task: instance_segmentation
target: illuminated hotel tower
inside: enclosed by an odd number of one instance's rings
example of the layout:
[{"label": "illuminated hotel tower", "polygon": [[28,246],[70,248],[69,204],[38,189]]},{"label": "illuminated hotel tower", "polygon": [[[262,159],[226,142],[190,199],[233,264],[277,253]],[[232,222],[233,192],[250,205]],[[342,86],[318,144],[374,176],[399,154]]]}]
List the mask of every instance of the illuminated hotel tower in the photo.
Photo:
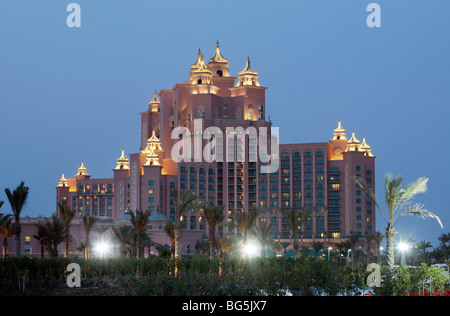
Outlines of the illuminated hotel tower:
[{"label": "illuminated hotel tower", "polygon": [[[279,144],[279,167],[276,173],[262,173],[263,163],[249,161],[249,150],[255,145],[248,136],[243,141],[234,143],[231,151],[226,151],[226,138],[214,148],[215,153],[225,156],[224,161],[202,162],[175,162],[170,154],[178,139],[172,139],[172,132],[175,127],[186,127],[194,134],[194,120],[200,120],[203,131],[209,127],[218,127],[225,136],[227,127],[256,128],[267,128],[269,136],[273,124],[266,118],[265,87],[260,85],[257,72],[251,68],[250,58],[243,63],[244,68],[235,78],[230,75],[228,60],[223,57],[218,42],[213,57],[206,63],[200,50],[185,82],[155,93],[147,108],[141,114],[141,144],[139,150],[126,157],[123,150],[113,170],[113,179],[91,179],[83,162],[74,178],[66,179],[63,174],[57,187],[57,202],[65,203],[76,208],[79,215],[96,216],[113,220],[121,217],[127,209],[136,210],[147,210],[174,220],[175,213],[172,190],[194,190],[200,201],[206,201],[216,205],[224,205],[225,221],[231,221],[234,210],[243,211],[256,207],[262,210],[259,220],[271,222],[273,239],[289,241],[292,237],[280,210],[294,209],[309,209],[310,214],[298,237],[307,242],[316,239],[323,239],[330,243],[341,241],[354,233],[363,236],[367,233],[375,230],[375,206],[356,185],[352,177],[361,177],[375,188],[375,159],[365,139],[361,143],[356,137],[354,132],[349,140],[340,120],[330,140],[321,143]],[[194,210],[183,217],[183,226],[187,233],[203,231],[206,238],[207,225],[200,210]],[[225,236],[237,233],[225,225],[219,227],[219,234]],[[202,143],[202,148],[209,141],[206,136]]]}]

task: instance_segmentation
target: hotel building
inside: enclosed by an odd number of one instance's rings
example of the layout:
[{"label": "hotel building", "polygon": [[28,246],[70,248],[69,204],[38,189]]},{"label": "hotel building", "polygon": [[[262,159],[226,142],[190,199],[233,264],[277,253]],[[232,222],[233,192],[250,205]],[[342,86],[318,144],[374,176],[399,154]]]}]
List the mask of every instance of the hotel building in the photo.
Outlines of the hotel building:
[{"label": "hotel building", "polygon": [[[225,136],[217,141],[213,151],[216,157],[225,156],[223,160],[206,161],[178,162],[172,157],[173,148],[179,141],[179,137],[172,137],[172,132],[178,127],[185,127],[194,135],[194,123],[201,124],[203,135],[202,148],[216,136],[206,134],[209,128],[217,128],[227,135],[226,128],[234,127],[236,134],[254,128],[258,131],[265,127],[271,135],[272,123],[266,117],[266,88],[260,85],[257,72],[252,69],[248,58],[244,70],[233,76],[228,72],[229,62],[222,55],[218,42],[213,56],[207,63],[199,50],[196,62],[190,68],[187,81],[177,84],[171,89],[164,89],[157,93],[140,114],[141,132],[141,145],[138,151],[126,157],[124,150],[114,166],[112,179],[91,179],[83,162],[73,179],[62,176],[57,187],[57,202],[75,207],[79,216],[95,216],[114,222],[125,218],[128,210],[150,210],[155,218],[174,221],[175,211],[172,190],[194,190],[200,201],[206,201],[216,205],[224,205],[225,220],[231,222],[234,210],[243,211],[256,207],[261,210],[260,221],[270,221],[274,240],[291,241],[293,237],[280,210],[306,209],[311,212],[298,237],[306,245],[314,240],[325,241],[330,245],[344,240],[354,233],[363,237],[369,232],[375,231],[375,206],[355,183],[352,177],[361,177],[375,188],[375,158],[365,140],[359,141],[352,131],[350,139],[339,121],[336,129],[330,131],[330,140],[318,143],[279,144],[279,152],[269,155],[280,163],[275,173],[264,173],[263,168],[266,164],[250,156],[257,145],[255,140],[247,135],[229,142]],[[207,225],[200,210],[192,210],[183,217],[184,236],[193,236],[189,246],[196,239],[207,238]],[[224,225],[218,228],[220,236],[234,235],[236,231]],[[162,226],[154,224],[149,233],[160,231]]]}]

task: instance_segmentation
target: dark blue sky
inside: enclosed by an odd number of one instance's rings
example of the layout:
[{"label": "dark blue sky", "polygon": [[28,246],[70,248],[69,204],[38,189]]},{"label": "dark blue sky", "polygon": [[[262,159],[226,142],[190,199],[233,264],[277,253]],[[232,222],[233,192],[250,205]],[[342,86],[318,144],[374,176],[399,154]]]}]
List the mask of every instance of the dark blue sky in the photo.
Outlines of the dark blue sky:
[{"label": "dark blue sky", "polygon": [[[379,199],[384,202],[384,175],[388,172],[403,176],[406,184],[422,176],[430,177],[428,192],[416,198],[444,221],[444,231],[431,219],[402,218],[396,223],[400,235],[419,241],[426,240],[436,245],[438,236],[449,231],[450,215],[448,211],[447,190],[450,114],[450,2],[417,0],[377,1],[381,7],[382,28],[372,29],[366,26],[366,7],[371,1],[358,0],[234,1],[132,1],[80,0],[82,25],[78,30],[66,26],[68,0],[1,0],[0,5],[0,163],[0,200],[6,200],[3,188],[15,188],[23,179],[30,188],[30,198],[23,215],[51,215],[55,208],[55,189],[62,172],[71,178],[83,160],[93,178],[110,177],[122,147],[129,153],[138,151],[140,140],[140,112],[145,111],[155,89],[167,89],[185,81],[200,46],[206,60],[213,56],[216,40],[220,41],[223,55],[229,59],[232,76],[244,69],[246,56],[250,56],[253,69],[259,72],[261,85],[268,87],[265,104],[274,126],[280,126],[281,143],[322,142],[330,139],[339,119],[350,134],[353,128],[358,139],[366,138],[376,157],[376,188]],[[385,224],[378,215],[377,230],[384,232]],[[9,205],[5,204],[2,211],[9,212]]]}]

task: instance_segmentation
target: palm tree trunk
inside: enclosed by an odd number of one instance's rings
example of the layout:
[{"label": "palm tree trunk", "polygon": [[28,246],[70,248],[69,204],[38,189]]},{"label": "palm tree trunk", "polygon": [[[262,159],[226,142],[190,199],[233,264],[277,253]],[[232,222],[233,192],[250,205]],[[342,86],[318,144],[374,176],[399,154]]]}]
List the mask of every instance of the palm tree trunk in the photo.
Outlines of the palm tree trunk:
[{"label": "palm tree trunk", "polygon": [[16,249],[15,254],[16,252],[16,257],[20,257],[21,255],[21,229],[18,218],[16,218],[15,229],[15,243]]},{"label": "palm tree trunk", "polygon": [[174,252],[175,258],[174,262],[175,264],[174,278],[178,277],[178,271],[179,273],[178,264],[179,266],[178,260],[180,259],[182,251],[182,232],[180,226],[181,228],[181,224],[179,225],[175,225],[177,226],[175,229],[175,254]]},{"label": "palm tree trunk", "polygon": [[6,238],[4,238],[3,241],[3,258],[7,258],[8,256],[8,243]]},{"label": "palm tree trunk", "polygon": [[387,264],[389,269],[391,269],[394,267],[395,263],[394,241],[396,231],[392,224],[390,223],[389,223],[387,229],[386,227],[386,232],[387,250],[386,248],[387,256]]},{"label": "palm tree trunk", "polygon": [[294,260],[296,260],[297,259],[299,246],[297,240],[298,239],[294,239],[293,250],[294,248]]},{"label": "palm tree trunk", "polygon": [[68,258],[68,255],[69,243],[70,242],[66,241],[64,243],[64,252],[63,250],[64,254],[64,258]]},{"label": "palm tree trunk", "polygon": [[214,235],[215,233],[215,229],[213,229],[210,227],[209,233],[210,239],[209,244],[210,242],[210,259],[214,259],[215,255],[215,239]]}]

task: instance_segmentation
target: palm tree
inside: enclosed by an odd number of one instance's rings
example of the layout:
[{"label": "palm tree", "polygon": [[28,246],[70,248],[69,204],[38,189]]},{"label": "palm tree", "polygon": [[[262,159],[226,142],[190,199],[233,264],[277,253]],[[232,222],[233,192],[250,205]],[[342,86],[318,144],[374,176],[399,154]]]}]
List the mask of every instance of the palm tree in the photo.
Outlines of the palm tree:
[{"label": "palm tree", "polygon": [[442,235],[438,237],[438,239],[440,242],[440,246],[444,255],[445,260],[447,260],[448,250],[449,246],[446,244],[450,243],[450,233],[445,234],[444,232]]},{"label": "palm tree", "polygon": [[126,257],[127,255],[131,255],[132,251],[132,247],[136,238],[135,228],[131,226],[124,226],[118,227],[112,226],[111,228],[114,235],[120,246],[120,253],[122,257]]},{"label": "palm tree", "polygon": [[234,211],[233,216],[232,227],[238,229],[242,234],[242,240],[244,245],[246,244],[249,232],[255,227],[257,219],[261,211],[257,208],[252,208],[248,212],[242,211]]},{"label": "palm tree", "polygon": [[259,244],[261,248],[261,257],[265,257],[266,252],[266,248],[272,248],[274,244],[273,240],[271,237],[271,229],[272,225],[267,221],[261,222],[263,221],[259,221],[259,222],[255,227],[254,234],[259,243]]},{"label": "palm tree", "polygon": [[217,246],[217,247],[220,251],[220,258],[222,258],[223,259],[227,254],[227,256],[230,255],[231,250],[232,246],[232,239],[231,239],[224,237],[223,238],[219,238],[216,240]]},{"label": "palm tree", "polygon": [[370,232],[366,234],[365,238],[367,245],[367,264],[370,264],[371,254],[371,244],[375,239],[375,232]]},{"label": "palm tree", "polygon": [[[174,256],[177,261],[181,257],[182,249],[182,224],[181,222],[183,214],[189,210],[193,209],[194,207],[193,203],[198,197],[194,195],[194,191],[190,190],[178,192],[178,190],[174,189],[173,194],[175,210],[175,228],[174,226],[175,232],[175,251]],[[177,276],[177,268],[175,274]]]},{"label": "palm tree", "polygon": [[337,250],[339,254],[339,262],[341,261],[341,257],[343,257],[340,255],[345,255],[345,249],[346,247],[344,242],[337,242],[335,245],[335,247]]},{"label": "palm tree", "polygon": [[315,252],[315,261],[317,261],[319,252],[323,250],[325,246],[325,243],[323,242],[313,241],[312,243],[312,247]]},{"label": "palm tree", "polygon": [[374,240],[377,245],[378,263],[381,267],[381,244],[385,237],[385,235],[379,232],[375,232],[374,235]]},{"label": "palm tree", "polygon": [[427,253],[426,249],[429,248],[433,248],[433,247],[430,242],[427,242],[424,240],[416,244],[417,248],[423,252],[423,254],[424,262],[427,263],[427,258],[426,253]]},{"label": "palm tree", "polygon": [[355,247],[361,244],[362,242],[361,238],[355,233],[353,233],[348,239],[348,241],[350,245],[352,261],[352,268],[354,268],[354,259]]},{"label": "palm tree", "polygon": [[171,242],[170,252],[171,256],[171,258],[174,258],[175,252],[175,224],[172,222],[167,222],[163,229],[169,238]]},{"label": "palm tree", "polygon": [[65,241],[67,237],[65,227],[63,221],[55,215],[52,215],[51,220],[46,220],[43,230],[44,236],[45,241],[51,257],[58,257],[58,250],[57,248],[60,243]]},{"label": "palm tree", "polygon": [[21,239],[20,234],[21,236],[20,216],[24,206],[25,206],[28,198],[29,188],[25,186],[23,180],[19,185],[13,192],[8,188],[5,189],[5,191],[13,213],[15,221],[14,224],[15,226],[14,231],[15,237],[16,257],[21,257]]},{"label": "palm tree", "polygon": [[64,242],[64,246],[63,250],[64,258],[68,258],[69,246],[71,240],[70,235],[70,231],[71,223],[75,216],[76,216],[76,212],[75,208],[72,208],[66,205],[61,205],[63,204],[59,203],[58,204],[59,215],[63,222],[65,230],[65,233],[67,237],[65,241]]},{"label": "palm tree", "polygon": [[390,270],[393,268],[395,263],[394,240],[396,232],[394,225],[397,219],[404,215],[413,215],[423,218],[428,217],[436,219],[442,228],[443,228],[442,222],[438,216],[428,210],[424,209],[424,205],[417,203],[412,203],[413,198],[418,194],[426,192],[427,188],[427,183],[429,179],[425,177],[421,177],[414,182],[408,185],[404,188],[400,188],[404,179],[400,176],[393,178],[391,174],[387,174],[385,177],[385,188],[386,192],[385,196],[385,200],[388,212],[388,217],[382,212],[376,198],[375,194],[370,185],[365,182],[362,178],[352,177],[359,187],[361,187],[364,192],[369,195],[369,198],[374,201],[376,207],[381,213],[387,224],[386,230],[387,248],[387,264]]},{"label": "palm tree", "polygon": [[2,246],[3,254],[3,258],[9,257],[8,256],[8,240],[14,233],[14,224],[12,223],[12,219],[11,215],[7,215],[5,216],[2,214],[0,214],[0,237],[2,237],[3,241]]},{"label": "palm tree", "polygon": [[287,249],[290,245],[292,243],[288,242],[279,242],[279,244],[283,250],[283,252],[284,250],[283,255],[286,255],[287,251]]},{"label": "palm tree", "polygon": [[39,241],[41,249],[41,258],[44,258],[44,246],[46,245],[46,241],[47,235],[46,237],[47,231],[46,233],[46,228],[45,224],[41,223],[37,223],[39,224],[36,224],[37,230],[37,234],[32,237]]},{"label": "palm tree", "polygon": [[131,221],[132,226],[136,228],[138,232],[136,240],[137,254],[137,258],[140,259],[143,255],[142,235],[148,228],[149,221],[149,217],[151,214],[151,212],[147,210],[145,211],[140,210],[136,210],[136,212],[130,211]]},{"label": "palm tree", "polygon": [[223,211],[225,206],[223,205],[216,206],[212,206],[208,203],[204,203],[202,207],[203,214],[206,221],[208,225],[209,233],[210,253],[210,257],[212,260],[215,256],[216,242],[216,238],[215,234],[216,228],[219,223],[223,222],[224,216]]},{"label": "palm tree", "polygon": [[297,210],[292,208],[288,211],[282,210],[282,213],[288,225],[292,235],[293,243],[294,255],[294,259],[297,259],[299,245],[298,242],[298,235],[299,231],[309,215],[309,213],[306,209],[302,209],[298,211]]},{"label": "palm tree", "polygon": [[90,255],[90,233],[91,231],[94,227],[98,220],[98,218],[90,216],[84,216],[82,217],[86,235],[85,245],[85,247],[86,245],[84,253],[85,260],[88,260]]}]

